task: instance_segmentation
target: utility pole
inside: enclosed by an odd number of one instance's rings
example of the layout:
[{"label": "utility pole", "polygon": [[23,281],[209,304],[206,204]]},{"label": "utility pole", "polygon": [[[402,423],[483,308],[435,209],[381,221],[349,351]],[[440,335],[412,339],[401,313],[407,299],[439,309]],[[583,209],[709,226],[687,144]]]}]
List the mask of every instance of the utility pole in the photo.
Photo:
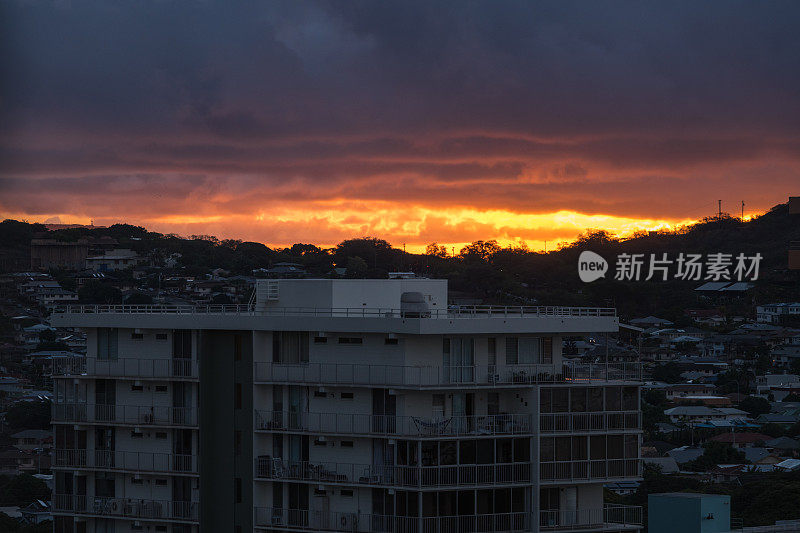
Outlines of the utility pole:
[{"label": "utility pole", "polygon": [[745,203],[742,199],[741,204],[741,219],[743,222],[744,216],[744,211]]},{"label": "utility pole", "polygon": [[721,200],[722,199],[718,200],[718,220],[721,220],[722,218],[721,205]]}]

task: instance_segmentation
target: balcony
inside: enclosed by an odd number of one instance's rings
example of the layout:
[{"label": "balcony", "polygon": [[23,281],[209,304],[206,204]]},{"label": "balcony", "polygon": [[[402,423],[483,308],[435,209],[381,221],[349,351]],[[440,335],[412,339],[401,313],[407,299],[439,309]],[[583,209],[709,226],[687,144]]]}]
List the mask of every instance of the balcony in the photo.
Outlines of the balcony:
[{"label": "balcony", "polygon": [[53,512],[58,513],[66,513],[74,515],[80,515],[137,519],[145,520],[164,521],[197,522],[199,518],[199,503],[195,502],[160,500],[150,500],[126,498],[99,497],[80,495],[56,494],[53,498]]},{"label": "balcony", "polygon": [[580,509],[568,511],[562,510],[546,510],[540,512],[540,530],[555,531],[575,531],[612,529],[617,530],[627,528],[638,530],[642,524],[642,508],[638,506],[615,505],[607,504],[603,508],[591,509]]},{"label": "balcony", "polygon": [[106,450],[54,449],[53,468],[95,469],[106,471],[125,471],[163,473],[176,473],[197,474],[197,456],[176,454]]},{"label": "balcony", "polygon": [[525,414],[508,414],[477,416],[456,416],[444,418],[431,418],[407,416],[331,413],[300,413],[281,411],[255,411],[255,430],[282,432],[294,432],[335,435],[371,435],[425,437],[487,436],[492,435],[530,435],[533,430],[533,416]]},{"label": "balcony", "polygon": [[264,507],[256,507],[254,511],[254,525],[259,528],[278,528],[289,531],[361,532],[378,533],[390,532],[397,533],[421,533],[506,532],[531,531],[531,515],[525,512],[433,517],[411,517],[354,513],[330,512],[302,510],[292,510]]},{"label": "balcony", "polygon": [[575,364],[557,366],[550,364],[536,364],[444,367],[440,366],[412,366],[324,363],[286,364],[267,362],[255,362],[254,379],[255,383],[274,384],[295,383],[313,385],[372,386],[408,387],[413,388],[430,387],[453,388],[483,386],[491,387],[504,386],[517,386],[542,383],[587,383],[615,381],[642,381],[641,363]]},{"label": "balcony", "polygon": [[53,403],[53,422],[60,422],[122,424],[137,426],[162,426],[166,427],[181,426],[193,427],[197,425],[196,411],[191,407],[151,406],[109,405],[80,403]]},{"label": "balcony", "polygon": [[421,489],[460,486],[488,486],[527,483],[531,481],[531,464],[527,462],[494,464],[466,465],[413,466],[391,465],[371,465],[347,463],[289,461],[262,456],[255,460],[255,474],[257,478],[281,481],[297,481],[354,485],[385,486]]},{"label": "balcony", "polygon": [[124,358],[109,360],[79,357],[69,357],[53,359],[53,375],[60,376],[85,376],[107,378],[138,378],[145,379],[152,378],[175,379],[199,379],[198,361],[186,358]]},{"label": "balcony", "polygon": [[554,481],[584,481],[629,478],[641,478],[641,461],[637,459],[600,459],[596,460],[550,461],[540,463],[540,478],[541,482]]},{"label": "balcony", "polygon": [[540,433],[559,433],[602,432],[614,430],[641,430],[641,413],[637,411],[608,412],[572,413],[553,413],[540,415]]}]

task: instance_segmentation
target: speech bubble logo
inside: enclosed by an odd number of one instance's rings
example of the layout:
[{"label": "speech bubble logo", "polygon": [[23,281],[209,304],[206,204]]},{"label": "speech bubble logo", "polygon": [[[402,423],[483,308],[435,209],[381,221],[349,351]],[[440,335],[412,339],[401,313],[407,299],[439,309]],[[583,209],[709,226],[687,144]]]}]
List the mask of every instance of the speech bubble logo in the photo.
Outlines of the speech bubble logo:
[{"label": "speech bubble logo", "polygon": [[604,276],[608,269],[608,263],[603,257],[589,250],[581,252],[578,261],[578,271],[580,279],[584,282],[592,282]]}]

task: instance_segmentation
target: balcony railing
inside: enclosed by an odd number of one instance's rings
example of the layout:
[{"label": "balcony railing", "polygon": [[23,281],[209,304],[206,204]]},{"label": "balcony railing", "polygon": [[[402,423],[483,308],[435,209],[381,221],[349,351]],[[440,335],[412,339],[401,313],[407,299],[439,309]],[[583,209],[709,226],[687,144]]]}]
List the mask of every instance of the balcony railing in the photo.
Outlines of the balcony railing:
[{"label": "balcony railing", "polygon": [[473,485],[492,485],[522,483],[528,483],[531,479],[531,463],[511,463],[471,465],[404,466],[400,465],[371,465],[347,463],[295,461],[289,461],[262,456],[255,460],[255,476],[262,479],[307,481],[321,483],[334,483],[360,485],[387,485],[414,488],[419,488]]},{"label": "balcony railing", "polygon": [[323,308],[301,307],[258,307],[248,304],[229,304],[225,305],[59,305],[54,308],[54,314],[97,314],[101,313],[134,314],[175,314],[202,315],[215,314],[230,315],[359,318],[443,319],[496,318],[512,317],[523,318],[545,318],[549,317],[562,318],[616,317],[616,309],[611,308],[537,306],[452,306],[447,309],[437,309],[420,312],[393,308]]},{"label": "balcony railing", "polygon": [[617,528],[621,526],[642,526],[642,508],[638,506],[615,505],[607,504],[603,508],[566,510],[545,510],[540,512],[540,530],[573,530],[585,528]]},{"label": "balcony railing", "polygon": [[180,378],[198,379],[198,361],[187,358],[124,358],[107,360],[79,357],[53,359],[53,375],[73,376],[84,375],[102,377],[112,377],[163,378],[167,379]]},{"label": "balcony railing", "polygon": [[606,459],[604,460],[544,461],[540,463],[540,480],[545,481],[595,480],[625,478],[636,478],[641,477],[641,461],[637,459]]},{"label": "balcony railing", "polygon": [[255,411],[256,430],[291,432],[302,432],[318,434],[371,435],[389,435],[427,437],[436,437],[470,435],[499,435],[503,434],[518,435],[531,434],[533,427],[531,414],[509,414],[478,416],[457,416],[442,418],[429,418],[409,416],[376,415],[364,414],[290,412],[282,411]]},{"label": "balcony railing", "polygon": [[641,413],[637,411],[624,411],[620,412],[561,413],[540,414],[540,433],[579,432],[586,432],[614,430],[637,430],[641,428]]},{"label": "balcony railing", "polygon": [[139,426],[197,426],[196,410],[188,407],[153,406],[109,405],[80,403],[53,403],[53,420],[57,422],[89,422],[123,424],[127,424]]},{"label": "balcony railing", "polygon": [[642,381],[641,363],[578,364],[574,365],[531,364],[478,366],[415,366],[325,363],[287,364],[267,362],[255,362],[254,381],[264,383],[292,383],[358,386],[429,387],[489,386],[542,383],[584,383],[614,381]]},{"label": "balcony railing", "polygon": [[81,495],[55,494],[53,498],[53,511],[58,512],[66,512],[78,515],[107,516],[151,520],[169,520],[195,522],[199,520],[199,503],[193,502],[162,500],[151,500],[127,498],[97,497]]},{"label": "balcony railing", "polygon": [[141,472],[150,472],[197,473],[197,457],[193,455],[107,450],[55,449],[53,467],[64,467],[85,468],[105,470],[127,470]]},{"label": "balcony railing", "polygon": [[427,517],[413,517],[352,513],[281,509],[265,507],[256,507],[254,511],[254,522],[257,528],[285,528],[291,530],[358,532],[381,533],[387,532],[400,533],[420,533],[507,532],[530,531],[532,526],[529,512],[471,515]]}]

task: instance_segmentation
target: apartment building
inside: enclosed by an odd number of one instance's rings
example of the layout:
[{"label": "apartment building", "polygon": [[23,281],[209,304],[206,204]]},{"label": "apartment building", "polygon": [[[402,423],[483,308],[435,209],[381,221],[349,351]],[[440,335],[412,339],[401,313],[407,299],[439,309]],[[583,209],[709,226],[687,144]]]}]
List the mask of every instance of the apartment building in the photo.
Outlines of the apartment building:
[{"label": "apartment building", "polygon": [[448,307],[446,281],[419,279],[369,280],[286,280],[259,281],[253,301],[245,306],[156,307],[150,306],[86,306],[57,309],[52,323],[87,330],[87,358],[63,363],[56,377],[55,529],[56,533],[151,531],[187,532],[314,531],[402,532],[545,531],[630,531],[640,529],[641,508],[603,504],[603,484],[640,478],[640,367],[635,363],[585,364],[561,361],[562,335],[616,331],[618,323],[614,309],[538,307]]}]

